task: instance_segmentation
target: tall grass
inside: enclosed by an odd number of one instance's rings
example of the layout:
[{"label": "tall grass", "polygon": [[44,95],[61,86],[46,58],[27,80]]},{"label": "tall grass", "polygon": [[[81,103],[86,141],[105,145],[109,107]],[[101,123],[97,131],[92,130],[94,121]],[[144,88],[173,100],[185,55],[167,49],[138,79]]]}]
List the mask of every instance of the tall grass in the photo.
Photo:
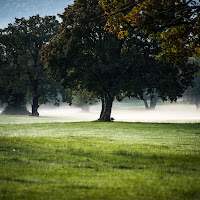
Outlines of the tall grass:
[{"label": "tall grass", "polygon": [[135,199],[171,199],[200,199],[200,124],[167,124],[145,123],[128,123],[116,122],[110,123],[88,122],[80,123],[59,123],[27,124],[0,124],[0,199],[46,199],[51,200],[60,199]]}]

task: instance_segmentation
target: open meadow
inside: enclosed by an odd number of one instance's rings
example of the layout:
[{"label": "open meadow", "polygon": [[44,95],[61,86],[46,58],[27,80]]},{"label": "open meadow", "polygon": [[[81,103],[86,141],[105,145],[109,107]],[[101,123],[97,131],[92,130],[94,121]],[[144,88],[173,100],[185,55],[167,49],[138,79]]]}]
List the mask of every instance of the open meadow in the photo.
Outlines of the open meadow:
[{"label": "open meadow", "polygon": [[[1,116],[0,133],[0,199],[5,200],[10,200],[14,199],[19,200],[35,200],[86,199],[84,200],[105,199],[115,200],[122,199],[152,199],[165,200],[200,199],[200,123],[144,123],[122,122],[112,122],[108,123],[100,122],[61,122],[41,123],[35,123],[40,119],[33,118],[34,122],[30,121],[31,117],[22,117],[21,123],[19,123],[19,116]],[[13,120],[15,123],[9,123]]]},{"label": "open meadow", "polygon": [[200,200],[200,0],[167,0],[163,1],[149,0],[35,0],[0,0],[0,200]]}]

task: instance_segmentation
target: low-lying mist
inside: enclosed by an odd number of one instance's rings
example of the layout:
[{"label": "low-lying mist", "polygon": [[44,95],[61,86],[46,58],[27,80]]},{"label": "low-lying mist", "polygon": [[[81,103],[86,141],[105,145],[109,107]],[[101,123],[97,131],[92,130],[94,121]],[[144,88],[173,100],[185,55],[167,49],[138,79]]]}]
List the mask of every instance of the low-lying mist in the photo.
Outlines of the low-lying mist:
[{"label": "low-lying mist", "polygon": [[[169,123],[167,122],[174,123],[191,123],[200,122],[200,110],[196,109],[195,105],[186,104],[180,103],[160,103],[156,106],[155,110],[146,110],[143,103],[133,102],[132,103],[114,102],[111,117],[114,118],[114,121],[135,122],[152,122]],[[6,116],[0,115],[0,124],[5,124],[10,123],[8,124],[16,123],[20,124],[25,123],[32,123],[67,122],[93,121],[98,119],[100,114],[101,108],[101,104],[94,105],[89,107],[89,112],[85,112],[80,108],[75,107],[64,104],[58,107],[50,105],[46,105],[40,106],[38,110],[41,117],[19,116]],[[30,105],[28,108],[30,112]]]},{"label": "low-lying mist", "polygon": [[[114,121],[140,122],[177,122],[181,123],[188,122],[200,122],[200,110],[196,109],[195,105],[175,103],[170,104],[162,104],[156,106],[155,110],[146,110],[142,104],[138,106],[131,105],[117,102],[114,102],[111,117],[114,118]],[[83,112],[80,108],[76,108],[72,106],[63,105],[58,107],[41,106],[39,110],[40,116],[53,118],[59,121],[73,122],[78,121],[90,121],[97,120],[99,117],[101,109],[101,104],[90,106],[89,112]]]}]

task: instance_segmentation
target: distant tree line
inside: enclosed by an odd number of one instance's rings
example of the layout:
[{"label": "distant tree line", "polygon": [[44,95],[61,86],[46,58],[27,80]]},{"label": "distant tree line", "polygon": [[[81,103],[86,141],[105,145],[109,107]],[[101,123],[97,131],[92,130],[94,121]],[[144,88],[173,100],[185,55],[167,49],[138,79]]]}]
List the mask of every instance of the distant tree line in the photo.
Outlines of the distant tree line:
[{"label": "distant tree line", "polygon": [[[61,24],[56,20],[55,16],[47,16],[43,18],[38,15],[31,17],[27,20],[23,18],[15,20],[15,24],[9,24],[7,28],[0,30],[0,102],[8,104],[3,113],[27,113],[25,105],[28,101],[32,106],[31,116],[39,116],[38,109],[39,105],[47,102],[53,99],[57,105],[62,101],[75,104],[79,106],[83,103],[89,103],[101,101],[102,107],[99,119],[101,121],[111,121],[111,115],[113,100],[121,101],[124,97],[136,97],[144,101],[146,108],[154,108],[158,99],[176,101],[178,97],[181,97],[187,88],[193,85],[194,74],[198,71],[196,63],[187,63],[184,58],[176,67],[170,62],[165,62],[154,59],[162,51],[161,44],[155,39],[150,39],[143,30],[136,26],[128,28],[129,36],[119,39],[117,31],[110,31],[105,29],[108,20],[104,17],[105,12],[98,0],[78,0],[66,8],[64,13],[60,16],[62,20]],[[147,105],[147,99],[151,99],[151,104]],[[58,94],[61,94],[62,98],[58,98]]]}]

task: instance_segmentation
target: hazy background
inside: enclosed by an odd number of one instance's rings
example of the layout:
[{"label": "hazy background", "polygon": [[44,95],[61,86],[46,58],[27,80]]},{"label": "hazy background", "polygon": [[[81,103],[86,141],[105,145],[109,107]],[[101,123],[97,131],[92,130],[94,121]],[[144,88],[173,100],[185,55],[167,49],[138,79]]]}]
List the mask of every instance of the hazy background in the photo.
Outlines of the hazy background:
[{"label": "hazy background", "polygon": [[73,3],[73,0],[0,0],[0,28],[6,28],[9,23],[13,23],[15,21],[14,18],[19,18],[24,17],[27,19],[31,16],[38,14],[43,17],[47,15],[55,15],[55,16],[60,13],[60,14],[64,12],[64,8],[68,7],[66,6]]}]

